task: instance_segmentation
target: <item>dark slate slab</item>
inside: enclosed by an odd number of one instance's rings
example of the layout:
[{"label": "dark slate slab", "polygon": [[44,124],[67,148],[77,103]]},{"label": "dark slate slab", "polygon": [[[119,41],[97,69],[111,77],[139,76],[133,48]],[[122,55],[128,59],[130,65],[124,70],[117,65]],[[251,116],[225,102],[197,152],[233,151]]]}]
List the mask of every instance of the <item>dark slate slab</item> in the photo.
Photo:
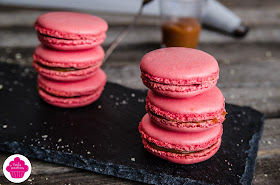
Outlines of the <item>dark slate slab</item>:
[{"label": "dark slate slab", "polygon": [[75,109],[63,109],[51,106],[42,101],[36,92],[36,75],[32,68],[6,64],[0,64],[0,136],[0,151],[19,153],[29,157],[92,171],[100,173],[153,184],[251,184],[253,176],[259,141],[262,132],[264,116],[260,113],[248,107],[242,107],[226,104],[228,114],[224,123],[224,130],[222,146],[216,155],[207,161],[198,164],[188,165],[175,164],[153,156],[143,148],[138,130],[138,124],[145,112],[145,100],[146,92],[126,88],[116,84],[108,83],[102,96],[98,101],[89,106]]}]

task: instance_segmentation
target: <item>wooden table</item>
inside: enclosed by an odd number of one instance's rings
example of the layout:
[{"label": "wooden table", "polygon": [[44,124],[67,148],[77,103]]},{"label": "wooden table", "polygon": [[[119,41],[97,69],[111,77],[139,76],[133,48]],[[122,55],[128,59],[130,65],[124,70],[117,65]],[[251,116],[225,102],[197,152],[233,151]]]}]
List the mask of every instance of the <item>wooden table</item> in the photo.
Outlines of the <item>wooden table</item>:
[{"label": "wooden table", "polygon": [[[223,0],[224,3],[231,7],[233,11],[240,15],[246,24],[250,26],[251,30],[245,39],[234,39],[230,37],[209,31],[203,29],[199,49],[203,50],[211,54],[218,60],[220,68],[220,77],[218,84],[224,94],[227,103],[231,103],[243,106],[250,106],[266,114],[265,126],[260,144],[257,160],[253,184],[257,185],[270,184],[280,184],[280,51],[280,4],[275,0],[262,1],[260,0],[250,0],[246,1],[238,0],[234,0],[227,1]],[[140,77],[139,64],[141,57],[147,52],[159,47],[160,39],[160,32],[158,24],[158,19],[154,17],[143,17],[136,28],[131,31],[114,53],[103,66],[108,76],[108,80],[133,88],[141,89],[145,88],[142,84]],[[35,32],[32,26],[35,18],[47,10],[22,9],[16,8],[0,7],[0,62],[11,63],[18,63],[22,65],[31,65],[32,59],[32,53],[35,47],[38,43]],[[140,184],[140,183],[108,176],[98,174],[86,171],[31,159],[32,167],[33,165],[32,174],[25,184]],[[109,44],[122,29],[124,25],[128,24],[131,20],[131,16],[114,16],[98,14],[109,22],[110,27],[107,33],[108,37],[103,45],[106,49]],[[3,176],[2,168],[0,170],[0,184],[10,184]],[[2,167],[3,162],[10,154],[0,153],[0,163]]]}]

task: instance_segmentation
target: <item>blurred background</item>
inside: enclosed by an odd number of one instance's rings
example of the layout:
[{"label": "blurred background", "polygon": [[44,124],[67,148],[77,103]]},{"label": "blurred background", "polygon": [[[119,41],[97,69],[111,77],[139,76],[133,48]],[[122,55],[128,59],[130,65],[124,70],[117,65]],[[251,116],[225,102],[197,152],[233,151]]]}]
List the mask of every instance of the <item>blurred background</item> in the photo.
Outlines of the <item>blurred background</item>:
[{"label": "blurred background", "polygon": [[[223,4],[239,17],[244,25],[248,26],[249,31],[243,38],[237,38],[231,33],[222,30],[203,27],[200,35],[198,48],[214,56],[218,61],[220,68],[220,77],[218,84],[226,98],[226,102],[244,106],[250,106],[264,113],[267,118],[258,156],[255,176],[253,184],[279,184],[280,154],[280,54],[280,0],[219,0]],[[99,16],[106,20],[110,24],[106,39],[103,45],[105,51],[124,28],[132,22],[139,9],[142,2],[138,0],[83,0],[79,1],[71,0],[66,1],[60,0],[53,1],[33,0],[18,1],[14,0],[0,0],[0,62],[20,64],[26,66],[31,66],[32,60],[32,54],[35,48],[39,43],[33,25],[37,17],[43,13],[58,10],[83,12]],[[131,30],[104,64],[103,68],[108,76],[108,80],[128,87],[139,89],[145,89],[140,77],[139,63],[143,55],[152,50],[160,48],[162,42],[159,11],[159,1],[155,0],[145,6],[143,14],[138,21],[136,26]],[[40,162],[34,163],[38,165],[38,170],[33,172],[38,174],[38,178],[44,178],[47,172],[53,175],[52,170],[57,172],[56,167],[71,172],[71,168]],[[90,179],[92,174],[85,171],[85,179]],[[75,170],[76,178],[82,174]],[[94,174],[97,179],[105,176]],[[62,180],[67,178],[61,175]],[[107,181],[113,182],[112,178]],[[4,159],[5,154],[1,155]]]}]

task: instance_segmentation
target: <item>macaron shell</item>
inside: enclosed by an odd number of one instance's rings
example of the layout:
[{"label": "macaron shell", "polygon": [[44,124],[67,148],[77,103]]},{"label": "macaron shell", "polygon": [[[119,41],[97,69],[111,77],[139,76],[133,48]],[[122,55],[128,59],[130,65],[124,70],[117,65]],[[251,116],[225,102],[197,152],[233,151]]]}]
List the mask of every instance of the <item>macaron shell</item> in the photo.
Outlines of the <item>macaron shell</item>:
[{"label": "macaron shell", "polygon": [[59,96],[67,97],[80,96],[93,94],[96,90],[105,85],[106,81],[106,74],[100,69],[98,69],[95,75],[94,75],[89,78],[83,80],[75,81],[56,81],[48,78],[42,77],[44,76],[38,75],[37,83],[38,81],[38,86],[47,92],[54,95]]},{"label": "macaron shell", "polygon": [[45,91],[39,90],[39,94],[42,98],[43,100],[52,105],[63,108],[73,108],[85,106],[90,104],[94,102],[101,96],[104,86],[101,86],[97,91],[90,95],[78,97],[72,98],[66,98],[53,96],[44,92]]},{"label": "macaron shell", "polygon": [[51,79],[59,81],[74,81],[86,79],[94,75],[98,69],[99,69],[102,64],[102,62],[101,60],[94,66],[83,69],[73,71],[69,71],[65,72],[47,69],[38,65],[36,62],[33,62],[32,64],[35,69],[39,74],[48,78]]},{"label": "macaron shell", "polygon": [[54,67],[70,68],[71,67],[78,69],[86,68],[95,65],[103,60],[105,54],[103,48],[100,46],[95,47],[91,49],[86,50],[70,51],[59,51],[51,49],[42,45],[38,45],[40,46],[37,46],[33,55],[33,60],[47,66]]},{"label": "macaron shell", "polygon": [[98,17],[91,15],[82,13],[70,12],[51,12],[40,15],[37,19],[35,25],[36,30],[43,34],[58,38],[74,39],[76,40],[88,38],[93,35],[99,34],[107,31],[109,25],[104,20]]},{"label": "macaron shell", "polygon": [[166,79],[167,82],[173,79],[178,80],[191,80],[199,78],[203,78],[208,77],[220,70],[219,69],[218,64],[214,57],[202,51],[195,49],[179,47],[170,47],[168,48],[164,48],[155,50],[146,54],[142,59],[140,63],[140,67],[141,71],[149,74],[155,77],[160,78]]},{"label": "macaron shell", "polygon": [[144,146],[148,151],[154,155],[169,161],[180,164],[192,164],[201,162],[207,160],[217,153],[221,144],[221,139],[219,139],[217,143],[212,147],[209,149],[204,150],[197,153],[196,153],[185,155],[176,154],[168,152],[158,151],[150,147],[148,146],[150,145],[145,144],[145,141],[143,141]]},{"label": "macaron shell", "polygon": [[218,125],[210,129],[200,132],[187,133],[181,132],[176,132],[168,130],[165,129],[159,126],[152,121],[148,114],[146,114],[143,118],[139,125],[139,130],[142,136],[142,138],[144,138],[151,142],[155,143],[156,145],[161,146],[167,148],[172,148],[180,150],[189,151],[194,151],[206,149],[218,141],[221,136],[223,131],[223,127],[222,124],[218,124]]},{"label": "macaron shell", "polygon": [[191,98],[181,99],[176,99],[165,96],[160,95],[150,90],[148,91],[147,98],[147,105],[150,110],[156,114],[165,117],[163,118],[174,119],[181,122],[199,121],[203,120],[212,119],[219,116],[224,110],[225,105],[224,102],[224,97],[222,93],[216,86],[203,93]]}]

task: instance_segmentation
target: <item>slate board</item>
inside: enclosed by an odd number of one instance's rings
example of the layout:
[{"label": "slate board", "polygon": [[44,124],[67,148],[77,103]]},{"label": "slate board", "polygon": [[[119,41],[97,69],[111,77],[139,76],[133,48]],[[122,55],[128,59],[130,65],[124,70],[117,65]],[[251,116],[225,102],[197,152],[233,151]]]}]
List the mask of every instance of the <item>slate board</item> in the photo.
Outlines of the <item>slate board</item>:
[{"label": "slate board", "polygon": [[116,84],[108,83],[100,99],[96,102],[86,107],[73,109],[64,109],[51,106],[42,101],[38,95],[36,88],[36,74],[31,67],[24,67],[8,64],[0,64],[0,137],[0,151],[19,153],[29,157],[92,171],[100,173],[152,184],[251,184],[254,172],[259,140],[261,135],[264,121],[264,115],[248,107],[243,107],[227,104],[226,107],[228,114],[224,123],[224,133],[221,147],[215,156],[204,162],[191,165],[181,165],[172,163],[156,157],[149,153],[143,148],[138,130],[138,124],[145,113],[145,101],[146,91],[129,89]]}]

